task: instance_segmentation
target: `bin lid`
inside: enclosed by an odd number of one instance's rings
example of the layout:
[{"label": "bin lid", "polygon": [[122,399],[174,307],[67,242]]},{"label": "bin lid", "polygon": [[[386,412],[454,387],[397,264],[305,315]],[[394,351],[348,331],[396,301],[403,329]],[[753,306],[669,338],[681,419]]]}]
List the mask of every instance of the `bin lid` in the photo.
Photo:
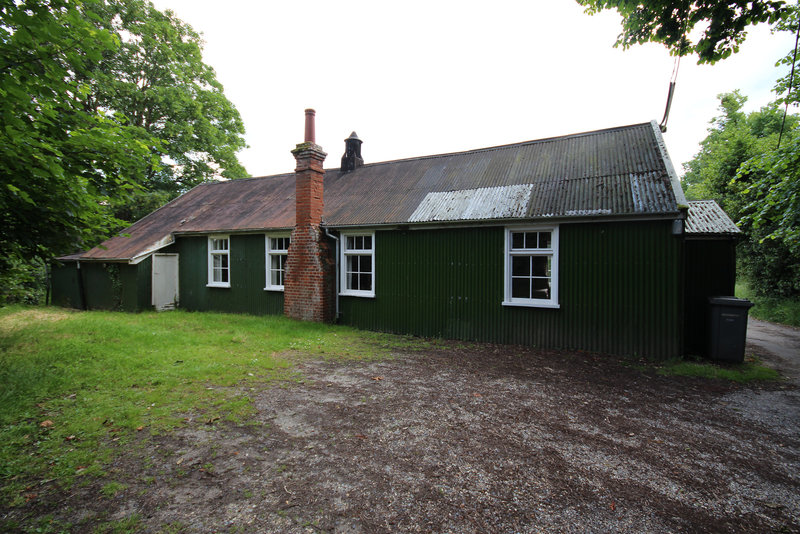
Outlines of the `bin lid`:
[{"label": "bin lid", "polygon": [[709,297],[708,300],[711,305],[727,306],[734,307],[740,307],[749,308],[755,305],[751,301],[732,296],[717,296],[715,297]]}]

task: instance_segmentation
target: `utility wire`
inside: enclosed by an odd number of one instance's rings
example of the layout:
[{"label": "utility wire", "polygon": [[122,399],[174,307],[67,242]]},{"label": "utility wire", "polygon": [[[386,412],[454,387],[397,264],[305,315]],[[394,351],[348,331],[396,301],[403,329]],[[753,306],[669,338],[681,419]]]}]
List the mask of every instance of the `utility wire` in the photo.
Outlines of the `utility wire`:
[{"label": "utility wire", "polygon": [[792,62],[792,67],[790,73],[789,85],[785,103],[785,108],[779,138],[777,143],[776,150],[780,147],[780,145],[788,111],[789,99],[793,86],[793,80],[795,69],[798,45],[798,41],[800,38],[800,19],[798,19],[796,34],[796,38]]}]

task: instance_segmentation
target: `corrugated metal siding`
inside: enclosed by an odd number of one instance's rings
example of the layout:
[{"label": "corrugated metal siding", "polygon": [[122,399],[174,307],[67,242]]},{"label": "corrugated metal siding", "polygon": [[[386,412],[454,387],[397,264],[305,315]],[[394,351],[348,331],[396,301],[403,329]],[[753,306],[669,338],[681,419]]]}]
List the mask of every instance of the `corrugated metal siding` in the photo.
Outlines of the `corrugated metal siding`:
[{"label": "corrugated metal siding", "polygon": [[679,356],[681,349],[681,240],[672,235],[670,222],[634,223],[562,225],[560,235],[561,252],[560,265],[562,282],[560,286],[564,328],[559,328],[560,347],[661,358]]},{"label": "corrugated metal siding", "polygon": [[151,286],[150,271],[151,261],[147,259],[137,265],[118,262],[82,262],[79,272],[76,262],[69,262],[59,266],[54,264],[52,271],[53,304],[66,307],[83,308],[79,287],[78,276],[82,274],[87,309],[141,311],[149,308]]},{"label": "corrugated metal siding", "polygon": [[231,236],[230,247],[230,272],[231,288],[206,287],[208,282],[207,261],[207,237],[180,237],[170,250],[180,253],[179,263],[180,308],[196,311],[217,311],[258,315],[283,313],[283,293],[263,290],[266,284],[265,263],[265,240],[262,234]]},{"label": "corrugated metal siding", "polygon": [[671,225],[667,222],[648,223],[566,224],[560,226],[560,310],[502,306],[504,237],[502,227],[424,231],[383,231],[376,234],[376,299],[341,297],[342,322],[363,328],[392,332],[461,339],[523,344],[542,347],[589,350],[617,354],[632,354],[658,358],[678,356],[681,348],[680,299],[680,240],[671,235]]},{"label": "corrugated metal siding", "polygon": [[152,258],[148,257],[136,265],[137,270],[136,297],[136,309],[139,311],[147,310],[152,308]]},{"label": "corrugated metal siding", "polygon": [[82,262],[80,269],[82,274],[86,300],[87,309],[108,310],[140,311],[140,294],[147,290],[147,281],[139,278],[139,265],[131,265],[126,263]]},{"label": "corrugated metal siding", "polygon": [[79,309],[83,307],[79,290],[77,267],[76,262],[66,262],[60,265],[58,264],[53,264],[51,270],[52,304],[59,306]]},{"label": "corrugated metal siding", "polygon": [[497,266],[497,256],[502,260],[502,229],[484,228],[467,232],[460,230],[434,231],[376,232],[376,299],[341,297],[343,321],[364,328],[428,336],[469,339],[482,339],[481,332],[488,333],[491,329],[484,324],[487,315],[483,311],[502,301],[502,262]]}]

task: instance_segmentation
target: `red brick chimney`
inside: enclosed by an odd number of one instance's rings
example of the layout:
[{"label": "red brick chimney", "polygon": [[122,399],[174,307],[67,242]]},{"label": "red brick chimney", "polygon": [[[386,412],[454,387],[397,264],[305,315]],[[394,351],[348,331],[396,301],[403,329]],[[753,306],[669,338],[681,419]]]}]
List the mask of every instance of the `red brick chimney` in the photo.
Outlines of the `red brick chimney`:
[{"label": "red brick chimney", "polygon": [[324,176],[323,163],[327,154],[315,142],[315,111],[308,108],[305,112],[305,131],[304,142],[297,145],[292,152],[296,160],[296,220],[287,257],[287,268],[284,289],[284,314],[290,318],[322,322],[332,321],[334,317],[335,300],[335,267],[333,255],[321,228],[323,208],[323,182]]}]

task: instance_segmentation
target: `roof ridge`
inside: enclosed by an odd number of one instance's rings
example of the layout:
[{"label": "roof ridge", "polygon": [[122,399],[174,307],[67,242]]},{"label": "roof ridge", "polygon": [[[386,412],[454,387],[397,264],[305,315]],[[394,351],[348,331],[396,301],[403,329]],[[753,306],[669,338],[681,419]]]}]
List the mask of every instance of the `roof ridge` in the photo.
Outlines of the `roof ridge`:
[{"label": "roof ridge", "polygon": [[[433,159],[444,158],[459,155],[464,155],[480,153],[529,145],[554,142],[571,138],[577,138],[603,134],[611,131],[629,129],[637,127],[649,126],[650,122],[646,122],[587,131],[571,134],[567,134],[499,145],[444,153],[382,161],[380,162],[366,163],[359,168],[371,167],[408,161],[419,161],[429,159]],[[340,170],[339,168],[326,169],[326,172]]]}]

